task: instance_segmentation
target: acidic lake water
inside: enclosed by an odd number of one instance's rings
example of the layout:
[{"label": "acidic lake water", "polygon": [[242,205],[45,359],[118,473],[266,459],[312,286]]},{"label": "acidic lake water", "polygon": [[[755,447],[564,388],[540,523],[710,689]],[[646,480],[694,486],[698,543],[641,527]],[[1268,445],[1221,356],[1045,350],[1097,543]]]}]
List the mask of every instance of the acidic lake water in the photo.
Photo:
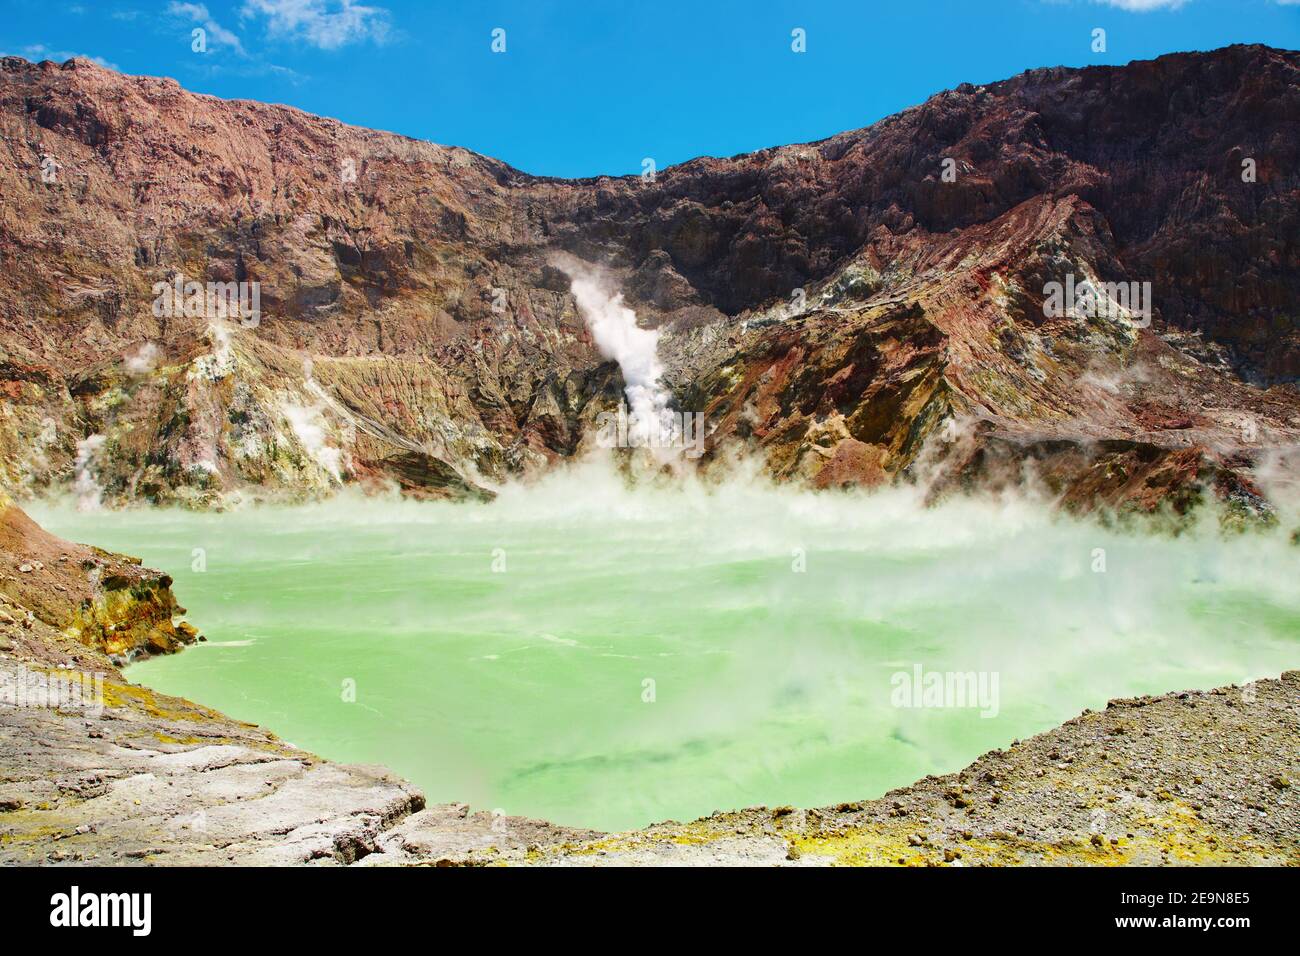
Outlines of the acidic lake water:
[{"label": "acidic lake water", "polygon": [[[814,494],[744,483],[711,492],[695,484],[629,489],[605,470],[588,466],[503,495],[487,505],[342,498],[324,504],[207,514],[167,510],[84,513],[53,504],[32,508],[34,517],[57,534],[131,554],[174,575],[176,594],[209,642],[129,668],[130,679],[267,726],[284,739],[337,761],[385,764],[422,788],[428,798],[603,829],[619,829],[757,804],[811,806],[873,797],[925,775],[957,770],[984,751],[1043,730],[1113,697],[1242,682],[1300,666],[1300,551],[1280,533],[1223,538],[1210,530],[1172,537],[1109,532],[1029,503],[961,501],[926,510],[905,490],[863,496]],[[979,700],[948,697],[920,707],[900,706],[918,665],[922,674],[971,673],[985,682]]]}]

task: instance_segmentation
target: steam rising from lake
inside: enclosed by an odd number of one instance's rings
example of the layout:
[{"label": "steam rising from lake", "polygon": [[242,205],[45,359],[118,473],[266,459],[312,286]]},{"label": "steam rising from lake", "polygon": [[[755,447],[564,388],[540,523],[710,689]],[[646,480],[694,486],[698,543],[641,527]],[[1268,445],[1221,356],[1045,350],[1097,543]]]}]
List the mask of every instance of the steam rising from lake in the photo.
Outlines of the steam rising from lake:
[{"label": "steam rising from lake", "polygon": [[[720,488],[689,478],[630,487],[607,463],[591,462],[556,472],[532,487],[508,486],[492,504],[425,503],[344,497],[318,505],[209,514],[168,511],[80,514],[70,507],[33,508],[35,517],[56,533],[134,554],[174,575],[177,595],[211,643],[131,667],[130,678],[266,725],[285,738],[334,759],[386,764],[422,787],[431,802],[454,801],[611,830],[753,804],[814,806],[872,797],[931,773],[955,771],[983,752],[1040,731],[1117,696],[1238,683],[1300,665],[1300,549],[1287,542],[1287,530],[1225,537],[1209,526],[1176,537],[1121,533],[1058,516],[1031,501],[961,499],[927,510],[908,488],[859,494],[817,494],[735,476]],[[997,675],[996,717],[973,707],[898,707],[896,676],[924,672]],[[195,548],[205,549],[206,572],[191,570]]]},{"label": "steam rising from lake", "polygon": [[657,352],[659,332],[639,327],[635,312],[624,304],[622,293],[614,291],[608,278],[590,266],[566,259],[558,262],[571,279],[571,289],[579,310],[601,355],[617,363],[621,371],[633,426],[647,439],[640,444],[648,445],[651,434],[655,434],[654,442],[669,445],[676,427],[670,407],[671,395],[661,381],[664,369]]}]

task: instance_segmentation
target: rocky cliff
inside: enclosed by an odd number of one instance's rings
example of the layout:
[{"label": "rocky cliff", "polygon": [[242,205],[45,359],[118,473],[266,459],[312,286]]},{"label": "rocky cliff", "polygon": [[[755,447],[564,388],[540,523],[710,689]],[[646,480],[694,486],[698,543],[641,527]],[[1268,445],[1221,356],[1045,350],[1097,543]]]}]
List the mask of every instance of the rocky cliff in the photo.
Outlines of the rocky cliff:
[{"label": "rocky cliff", "polygon": [[[707,417],[707,468],[740,453],[761,455],[774,476],[828,486],[913,478],[944,488],[1036,482],[1072,507],[1186,508],[1209,496],[1267,514],[1268,477],[1291,470],[1300,429],[1300,250],[1300,54],[1251,45],[1108,68],[1036,70],[991,86],[962,86],[861,131],[727,159],[702,158],[643,177],[564,181],[530,176],[483,156],[317,118],[289,108],[189,94],[171,80],[119,75],[86,62],[0,62],[0,392],[0,476],[19,495],[73,483],[87,497],[219,505],[236,495],[318,495],[345,481],[396,483],[414,494],[471,495],[578,453],[623,389],[618,367],[598,354],[555,255],[600,266],[647,327],[656,327],[675,403]],[[258,322],[158,308],[159,290],[180,281],[258,283]],[[1150,283],[1150,309],[1044,310],[1051,283]]]}]

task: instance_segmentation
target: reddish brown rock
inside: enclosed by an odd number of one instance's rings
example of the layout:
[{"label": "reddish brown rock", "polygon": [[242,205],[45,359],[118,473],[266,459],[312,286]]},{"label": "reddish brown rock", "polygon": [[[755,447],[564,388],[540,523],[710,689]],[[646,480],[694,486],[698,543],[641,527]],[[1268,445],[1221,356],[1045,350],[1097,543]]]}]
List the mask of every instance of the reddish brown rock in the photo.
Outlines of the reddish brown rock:
[{"label": "reddish brown rock", "polygon": [[60,539],[42,529],[8,498],[0,493],[0,597],[6,619],[24,625],[24,630],[12,630],[25,647],[30,632],[33,656],[50,645],[38,639],[36,629],[53,628],[65,641],[79,643],[121,661],[151,654],[169,653],[199,638],[191,625],[173,620],[185,613],[171,591],[172,579],[167,575],[141,566],[140,560]]},{"label": "reddish brown rock", "polygon": [[[620,399],[618,369],[598,355],[552,258],[563,252],[606,267],[645,323],[663,328],[661,349],[679,408],[708,413],[710,462],[737,448],[763,454],[773,475],[825,485],[886,477],[933,481],[936,467],[958,485],[988,471],[975,452],[1038,464],[1080,504],[1238,493],[1261,460],[1286,460],[1299,444],[1300,302],[1300,53],[1244,45],[1110,68],[1036,70],[990,86],[962,86],[861,131],[727,159],[704,158],[662,171],[652,184],[633,176],[565,181],[530,176],[469,152],[351,127],[284,107],[190,95],[170,80],[126,77],[87,63],[0,62],[0,129],[10,156],[0,167],[0,384],[0,466],[6,486],[25,494],[85,473],[111,502],[139,498],[219,506],[231,493],[315,496],[349,480],[390,481],[419,494],[482,496],[490,483],[543,468],[578,451],[596,415]],[[1045,317],[1045,287],[1068,276],[1152,283],[1151,328],[1120,318]],[[180,274],[191,280],[260,282],[260,325],[154,314],[154,285]],[[1098,483],[1093,448],[1108,441],[1155,449],[1172,484]],[[1178,465],[1191,448],[1205,466]],[[870,464],[859,445],[884,449]]]}]

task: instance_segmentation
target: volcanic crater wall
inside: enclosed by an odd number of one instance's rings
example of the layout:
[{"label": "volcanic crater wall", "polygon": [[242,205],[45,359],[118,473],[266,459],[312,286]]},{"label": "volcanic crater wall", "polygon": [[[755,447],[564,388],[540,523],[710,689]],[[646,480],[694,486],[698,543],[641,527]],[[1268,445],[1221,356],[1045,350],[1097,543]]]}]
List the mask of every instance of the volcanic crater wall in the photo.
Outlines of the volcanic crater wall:
[{"label": "volcanic crater wall", "polygon": [[[220,507],[235,495],[319,496],[347,481],[396,484],[414,495],[488,495],[493,485],[583,452],[596,417],[620,401],[618,366],[600,357],[554,257],[561,252],[604,268],[646,325],[659,327],[668,381],[680,406],[709,417],[709,468],[734,448],[763,453],[774,476],[832,487],[912,476],[940,461],[949,484],[985,481],[995,460],[1032,461],[1068,501],[1156,507],[1169,496],[1133,477],[1182,455],[1187,486],[1256,507],[1260,462],[1290,456],[1298,443],[1300,54],[1245,45],[1117,67],[1038,70],[989,86],[964,85],[860,131],[726,159],[702,158],[643,177],[561,180],[533,177],[471,152],[351,127],[285,107],[189,94],[171,80],[123,76],[85,62],[0,61],[0,392],[0,478],[18,496],[73,483],[107,502],[141,499]],[[1044,288],[1067,277],[1151,284],[1151,326],[1126,316],[1044,315]],[[255,325],[208,314],[158,314],[156,286],[181,281],[258,284],[261,310]]]}]

